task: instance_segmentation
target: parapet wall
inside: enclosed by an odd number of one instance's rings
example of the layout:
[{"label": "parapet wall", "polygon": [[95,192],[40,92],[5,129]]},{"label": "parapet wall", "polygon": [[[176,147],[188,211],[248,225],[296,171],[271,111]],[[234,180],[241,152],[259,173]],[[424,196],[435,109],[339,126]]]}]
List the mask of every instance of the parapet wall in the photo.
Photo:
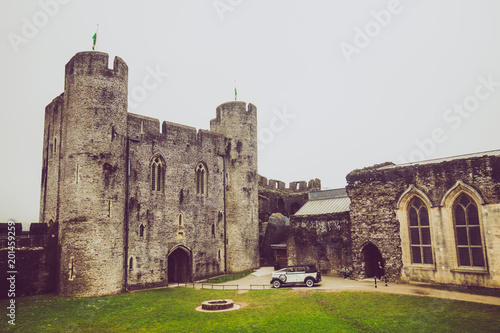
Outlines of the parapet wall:
[{"label": "parapet wall", "polygon": [[[10,263],[14,260],[16,274],[15,285],[14,296],[17,297],[49,293],[55,291],[57,278],[57,223],[49,227],[44,223],[31,223],[29,231],[22,231],[22,227],[21,223],[16,223],[15,228],[15,249],[9,248],[8,233],[7,223],[0,223],[0,266],[7,268]],[[0,299],[7,298],[10,290],[9,281],[7,278],[11,276],[8,269],[4,269],[0,271]]]},{"label": "parapet wall", "polygon": [[262,231],[264,228],[264,224],[273,213],[280,213],[288,217],[296,213],[308,200],[308,193],[315,191],[319,191],[321,188],[321,181],[318,179],[313,179],[308,182],[304,181],[297,181],[291,182],[287,188],[285,182],[272,179],[269,180],[265,177],[258,175],[259,199],[259,217]]},{"label": "parapet wall", "polygon": [[105,76],[118,76],[127,79],[128,75],[128,65],[120,58],[115,56],[113,63],[113,68],[108,68],[109,54],[102,52],[89,51],[85,52],[79,52],[65,65],[65,74],[66,78],[75,75],[95,75],[99,74]]},{"label": "parapet wall", "polygon": [[229,117],[234,116],[238,117],[242,115],[255,115],[257,109],[255,105],[241,101],[233,101],[227,102],[222,104],[217,107],[216,112],[216,117],[210,121],[211,129],[220,126],[224,119],[228,119]]},{"label": "parapet wall", "polygon": [[194,127],[176,123],[165,121],[161,122],[161,132],[160,129],[160,122],[158,119],[131,113],[128,113],[128,130],[130,137],[141,138],[160,138],[160,140],[170,141],[175,144],[181,143],[192,144],[201,146],[203,140],[217,138],[224,138],[221,134],[216,133],[203,129],[198,130]]},{"label": "parapet wall", "polygon": [[289,183],[289,187],[286,186],[285,182],[277,180],[271,179],[268,180],[267,178],[260,175],[258,175],[258,180],[259,186],[265,189],[285,191],[300,192],[308,192],[312,190],[321,190],[321,180],[316,178],[317,179],[312,179],[308,182],[304,181],[294,181]]}]

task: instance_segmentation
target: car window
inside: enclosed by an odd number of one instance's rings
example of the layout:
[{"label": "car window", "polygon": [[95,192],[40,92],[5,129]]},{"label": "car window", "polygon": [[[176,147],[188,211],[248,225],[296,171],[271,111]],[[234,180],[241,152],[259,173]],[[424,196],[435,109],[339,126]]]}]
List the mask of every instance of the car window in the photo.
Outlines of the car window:
[{"label": "car window", "polygon": [[314,266],[306,266],[306,272],[311,273],[317,272],[316,271],[316,270]]}]

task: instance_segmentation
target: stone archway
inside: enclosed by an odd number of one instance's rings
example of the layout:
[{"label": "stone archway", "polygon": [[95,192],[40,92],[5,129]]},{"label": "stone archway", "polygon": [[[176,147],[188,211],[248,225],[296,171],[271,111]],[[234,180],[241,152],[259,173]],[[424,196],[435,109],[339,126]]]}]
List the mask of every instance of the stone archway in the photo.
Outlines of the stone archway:
[{"label": "stone archway", "polygon": [[290,211],[290,215],[294,215],[301,207],[301,205],[297,202],[295,202],[291,204]]},{"label": "stone archway", "polygon": [[190,253],[187,249],[182,247],[178,247],[168,255],[168,269],[167,267],[168,275],[168,283],[187,282],[191,281],[191,257]]},{"label": "stone archway", "polygon": [[364,258],[363,261],[363,269],[365,278],[370,278],[374,277],[377,273],[378,262],[381,262],[383,268],[385,267],[383,258],[378,248],[373,243],[369,243],[363,247],[362,254]]}]

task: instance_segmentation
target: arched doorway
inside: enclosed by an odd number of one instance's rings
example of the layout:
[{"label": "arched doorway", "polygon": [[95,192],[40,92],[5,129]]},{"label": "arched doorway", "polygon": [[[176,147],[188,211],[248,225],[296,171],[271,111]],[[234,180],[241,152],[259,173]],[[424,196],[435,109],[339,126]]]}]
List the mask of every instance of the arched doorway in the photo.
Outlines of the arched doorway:
[{"label": "arched doorway", "polygon": [[290,215],[294,215],[301,207],[301,206],[298,202],[294,202],[294,204],[293,202],[290,208]]},{"label": "arched doorway", "polygon": [[191,271],[190,267],[191,257],[189,250],[183,247],[178,247],[168,255],[168,283],[183,282],[189,282],[191,279]]},{"label": "arched doorway", "polygon": [[282,213],[280,214],[286,215],[285,208],[285,203],[283,199],[281,198],[279,198],[278,202],[278,206],[277,208],[279,213]]},{"label": "arched doorway", "polygon": [[380,252],[376,246],[371,243],[369,243],[363,247],[362,253],[364,258],[363,264],[364,262],[364,272],[365,278],[369,278],[373,277],[377,274],[378,262],[381,262],[383,268],[385,266],[384,261]]}]

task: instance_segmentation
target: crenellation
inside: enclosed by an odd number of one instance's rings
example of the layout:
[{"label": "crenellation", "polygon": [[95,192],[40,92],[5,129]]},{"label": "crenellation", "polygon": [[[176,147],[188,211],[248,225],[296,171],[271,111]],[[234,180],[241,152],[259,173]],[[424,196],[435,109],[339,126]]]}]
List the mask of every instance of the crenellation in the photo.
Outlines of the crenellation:
[{"label": "crenellation", "polygon": [[290,182],[287,188],[285,182],[279,180],[269,179],[269,180],[265,177],[258,175],[258,180],[259,186],[267,189],[274,190],[286,191],[299,192],[306,191],[317,190],[321,189],[321,181],[318,179],[312,179],[308,182],[304,181],[294,181]]},{"label": "crenellation", "polygon": [[[45,227],[33,227],[30,245],[34,247],[41,238],[53,247],[36,246],[36,255],[20,253],[51,266],[57,294],[72,297],[109,295],[135,289],[166,286],[179,282],[188,282],[226,273],[249,271],[263,265],[274,265],[276,259],[269,250],[260,254],[270,215],[279,213],[284,226],[290,221],[289,236],[279,248],[288,247],[288,263],[313,262],[325,273],[338,274],[342,266],[349,266],[355,276],[375,276],[377,262],[381,261],[390,280],[411,280],[499,287],[499,261],[493,250],[499,246],[500,178],[500,150],[472,156],[398,165],[387,163],[353,171],[347,176],[347,189],[320,192],[321,180],[315,179],[286,182],[258,175],[257,110],[253,104],[240,101],[225,102],[217,107],[209,131],[128,112],[128,67],[120,57],[114,57],[113,68],[108,68],[108,54],[100,52],[79,52],[66,64],[64,91],[45,108],[40,206],[40,221]],[[457,263],[453,218],[457,197],[468,194],[478,214],[466,217],[478,220],[468,226],[479,237],[473,241],[484,247],[484,258],[478,251],[472,260],[483,258],[472,267]],[[430,228],[433,258],[440,272],[430,266],[414,265],[411,256],[416,254],[410,235],[415,227],[407,210],[416,197],[421,199],[428,215],[419,228]],[[323,200],[311,210],[311,215],[295,216],[296,212],[309,200]],[[268,250],[274,239],[270,228],[266,241]],[[424,256],[428,242],[418,245]],[[471,244],[471,251],[479,248],[477,244]],[[19,242],[28,245],[27,237]]]},{"label": "crenellation", "polygon": [[268,180],[267,178],[260,175],[256,176],[258,177],[258,181],[259,187],[267,187],[268,185]]},{"label": "crenellation", "polygon": [[[269,248],[270,244],[264,245],[268,239],[264,238],[267,231],[268,221],[273,214],[278,213],[286,217],[290,217],[296,213],[308,200],[308,193],[320,189],[321,183],[319,179],[310,180],[309,183],[302,181],[296,181],[290,182],[288,188],[284,182],[272,179],[269,180],[265,177],[258,175],[259,191],[259,221],[261,244]],[[275,258],[269,256],[269,252],[261,249],[262,254],[261,261],[261,265],[275,265]]]},{"label": "crenellation", "polygon": [[[65,91],[46,108],[40,218],[42,222],[59,223],[59,264],[57,293],[69,296],[94,296],[118,293],[126,290],[160,286],[228,273],[258,268],[258,236],[256,107],[242,102],[229,102],[217,107],[217,118],[211,121],[211,131],[165,121],[161,122],[157,119],[127,112],[127,65],[116,56],[112,69],[108,69],[108,55],[101,52],[79,52],[66,64]],[[61,148],[50,147],[57,143]]]},{"label": "crenellation", "polygon": [[132,113],[128,113],[127,126],[129,130],[128,133],[129,137],[134,138],[141,138],[147,135],[159,136],[160,132],[160,122],[158,119]]},{"label": "crenellation", "polygon": [[285,183],[281,181],[272,179],[270,179],[268,184],[269,188],[279,190],[285,190]]},{"label": "crenellation", "polygon": [[[202,142],[203,140],[207,140],[213,142],[221,141],[221,144],[224,140],[224,136],[220,134],[209,131],[210,130],[199,129],[197,133],[197,141]],[[215,151],[219,153],[224,151],[224,147],[217,145],[217,147]]]},{"label": "crenellation", "polygon": [[67,78],[74,75],[96,75],[96,74],[108,76],[120,76],[124,78],[128,78],[128,67],[124,61],[120,57],[115,57],[113,63],[113,68],[108,68],[109,57],[108,53],[92,51],[84,51],[76,54],[65,66],[65,74]]},{"label": "crenellation", "polygon": [[[57,223],[50,226],[44,223],[31,223],[28,230],[23,230],[21,223],[15,223],[15,234],[16,272],[17,272],[15,293],[17,297],[48,293],[52,293],[56,290],[57,242]],[[9,236],[13,237],[7,232],[11,230],[11,223],[0,223],[0,265],[7,267],[11,261],[7,254],[12,251]],[[0,273],[0,281],[7,281],[9,270],[2,270]],[[0,294],[0,298],[7,298],[7,292]],[[0,282],[0,286],[6,286]]]},{"label": "crenellation", "polygon": [[195,127],[188,126],[167,121],[163,121],[162,126],[162,134],[164,134],[168,140],[171,140],[177,142],[183,142],[191,144],[195,142],[197,135],[197,131]]}]

